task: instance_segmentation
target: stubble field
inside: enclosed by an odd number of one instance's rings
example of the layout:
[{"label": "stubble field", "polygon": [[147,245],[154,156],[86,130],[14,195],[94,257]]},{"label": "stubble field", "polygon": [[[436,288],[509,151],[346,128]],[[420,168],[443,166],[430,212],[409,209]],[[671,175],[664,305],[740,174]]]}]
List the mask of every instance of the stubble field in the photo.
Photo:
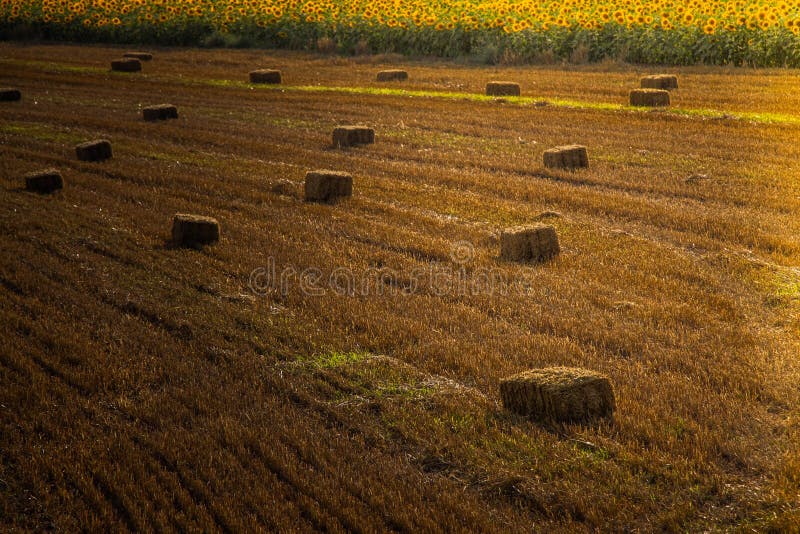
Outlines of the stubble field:
[{"label": "stubble field", "polygon": [[[20,87],[23,101],[0,103],[0,460],[0,526],[13,529],[108,530],[484,531],[770,529],[792,531],[800,520],[800,343],[800,180],[800,79],[795,72],[696,68],[674,69],[681,82],[668,111],[633,110],[623,106],[645,69],[613,64],[578,67],[489,68],[381,57],[347,59],[279,52],[157,49],[141,74],[109,73],[108,66],[122,48],[0,44],[0,86]],[[501,377],[550,364],[601,370],[614,381],[618,408],[614,420],[590,425],[541,426],[503,412],[497,392]],[[500,230],[539,220],[556,226],[563,254],[545,264],[523,265],[498,260]],[[178,211],[213,216],[222,224],[222,241],[199,251],[170,245],[170,218]],[[304,172],[319,167],[353,173],[354,197],[329,205],[302,202]],[[590,169],[572,172],[543,169],[544,149],[573,142],[589,146]],[[376,144],[344,150],[331,148],[331,130],[346,123],[366,123],[376,130]],[[26,192],[22,176],[47,166],[60,169],[67,185],[53,196]],[[104,163],[79,162],[73,146],[97,137],[111,140],[115,157]],[[494,78],[520,82],[524,98],[494,99],[475,96]],[[178,105],[179,120],[144,123],[140,107],[167,102]],[[246,73],[262,66],[282,69],[281,87],[250,86]],[[379,85],[374,74],[387,66],[407,69],[411,80]],[[251,287],[272,266],[286,277],[284,287]],[[341,280],[369,281],[343,293]],[[316,285],[301,277],[319,269]]]}]

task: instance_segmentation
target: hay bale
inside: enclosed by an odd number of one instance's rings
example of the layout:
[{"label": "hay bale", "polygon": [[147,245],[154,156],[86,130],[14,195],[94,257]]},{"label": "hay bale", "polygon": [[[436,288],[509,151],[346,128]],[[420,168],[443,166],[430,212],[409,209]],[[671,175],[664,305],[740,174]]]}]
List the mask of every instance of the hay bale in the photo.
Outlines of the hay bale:
[{"label": "hay bale", "polygon": [[131,58],[122,58],[111,62],[111,70],[121,72],[136,72],[141,71],[141,62],[139,59]]},{"label": "hay bale", "polygon": [[17,101],[21,100],[21,91],[17,89],[13,88],[0,88],[0,101]]},{"label": "hay bale", "polygon": [[567,169],[582,168],[589,167],[587,148],[581,145],[567,145],[553,148],[546,150],[543,155],[543,162],[546,168],[563,168]]},{"label": "hay bale", "polygon": [[112,150],[110,141],[103,139],[98,139],[80,144],[75,147],[77,158],[82,161],[102,161],[112,157]]},{"label": "hay bale", "polygon": [[500,393],[504,407],[511,412],[540,421],[563,422],[572,422],[585,421],[612,416],[615,409],[615,399],[612,385],[608,377],[586,369],[561,367],[551,367],[526,371],[504,379],[500,382]]},{"label": "hay bale", "polygon": [[646,88],[668,90],[678,88],[678,80],[676,75],[662,75],[651,75],[641,78],[641,88]]},{"label": "hay bale", "polygon": [[25,175],[26,190],[41,193],[50,193],[56,190],[63,188],[63,180],[61,174],[57,169],[50,168],[44,170],[38,171]]},{"label": "hay bale", "polygon": [[391,69],[378,72],[377,77],[377,81],[381,82],[396,81],[404,81],[408,79],[408,74],[405,70]]},{"label": "hay bale", "polygon": [[501,248],[500,255],[502,260],[521,262],[537,262],[546,260],[559,254],[560,250],[559,241],[554,227],[549,225],[536,225],[511,228],[501,232],[500,241]]},{"label": "hay bale", "polygon": [[282,80],[280,71],[271,69],[260,69],[249,72],[250,83],[269,84],[280,84]]},{"label": "hay bale", "polygon": [[335,128],[333,132],[333,146],[336,148],[351,146],[362,144],[369,144],[374,143],[375,136],[374,129],[363,126],[343,126]]},{"label": "hay bale", "polygon": [[669,91],[660,89],[635,89],[630,92],[630,106],[644,106],[648,107],[669,106],[670,104],[670,95]]},{"label": "hay bale", "polygon": [[493,96],[520,96],[521,92],[520,85],[514,82],[502,81],[492,81],[486,84],[486,95]]},{"label": "hay bale", "polygon": [[216,219],[209,217],[190,214],[179,214],[174,214],[172,228],[172,235],[173,243],[179,246],[196,246],[213,243],[219,240],[220,232],[219,224]]},{"label": "hay bale", "polygon": [[305,201],[326,202],[339,197],[346,197],[352,195],[353,180],[352,176],[346,173],[342,172],[326,170],[308,171],[305,178]]},{"label": "hay bale", "polygon": [[152,121],[172,119],[178,119],[178,114],[177,107],[170,104],[161,104],[159,105],[154,105],[143,108],[143,117],[145,121]]},{"label": "hay bale", "polygon": [[130,58],[137,59],[141,61],[148,61],[152,60],[152,54],[148,52],[136,51],[130,51],[123,54],[123,58]]}]

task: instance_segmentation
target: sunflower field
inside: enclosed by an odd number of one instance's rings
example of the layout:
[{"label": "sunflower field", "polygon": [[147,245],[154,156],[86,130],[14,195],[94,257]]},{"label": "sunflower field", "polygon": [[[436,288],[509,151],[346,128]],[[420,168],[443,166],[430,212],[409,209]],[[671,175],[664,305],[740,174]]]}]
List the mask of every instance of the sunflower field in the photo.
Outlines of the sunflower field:
[{"label": "sunflower field", "polygon": [[800,67],[800,0],[443,0],[4,0],[0,0],[0,39],[31,38],[149,44],[219,46],[260,46],[348,53],[386,53],[450,57],[473,57],[487,62],[596,61],[607,58],[654,64],[718,64]]}]

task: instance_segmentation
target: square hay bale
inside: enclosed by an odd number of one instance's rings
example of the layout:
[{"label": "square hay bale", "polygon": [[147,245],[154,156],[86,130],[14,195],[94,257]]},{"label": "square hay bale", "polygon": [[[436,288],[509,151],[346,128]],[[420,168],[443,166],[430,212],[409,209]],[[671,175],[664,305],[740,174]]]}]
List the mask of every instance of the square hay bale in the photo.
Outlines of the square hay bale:
[{"label": "square hay bale", "polygon": [[635,89],[630,92],[630,105],[634,106],[657,107],[670,105],[670,95],[669,91],[660,89]]},{"label": "square hay bale", "polygon": [[80,144],[75,147],[77,158],[82,161],[102,161],[112,157],[112,149],[110,141],[103,139],[98,139]]},{"label": "square hay bale", "polygon": [[526,371],[504,379],[500,382],[500,393],[504,407],[511,412],[539,421],[562,422],[578,422],[611,417],[615,409],[615,398],[612,385],[609,378],[593,371],[579,368],[553,367]]},{"label": "square hay bale", "polygon": [[213,243],[219,240],[220,232],[219,222],[216,219],[209,217],[191,214],[179,214],[174,214],[172,228],[172,235],[173,243],[179,246],[189,246],[193,247]]},{"label": "square hay bale", "polygon": [[568,169],[581,168],[585,168],[589,166],[587,148],[581,145],[567,145],[553,148],[546,150],[543,155],[543,162],[546,168],[564,168]]},{"label": "square hay bale", "polygon": [[281,84],[282,80],[281,73],[279,70],[269,69],[260,69],[249,72],[249,77],[250,83],[267,84]]},{"label": "square hay bale", "polygon": [[349,126],[343,126],[335,128],[333,132],[333,146],[336,148],[352,146],[362,144],[370,144],[374,143],[375,137],[374,129],[363,126],[351,125]]},{"label": "square hay bale", "polygon": [[326,202],[339,197],[347,197],[352,195],[353,179],[350,174],[342,172],[326,170],[308,171],[305,178],[305,201]]},{"label": "square hay bale", "polygon": [[63,188],[63,179],[60,173],[57,169],[50,168],[44,170],[38,171],[25,175],[26,190],[41,193],[50,193],[56,190]]},{"label": "square hay bale", "polygon": [[519,83],[504,81],[492,81],[486,84],[486,95],[493,96],[520,96],[521,92]]},{"label": "square hay bale", "polygon": [[152,54],[148,52],[136,51],[130,51],[123,54],[123,58],[130,58],[137,59],[141,61],[148,61],[152,60]]},{"label": "square hay bale", "polygon": [[500,256],[502,260],[521,262],[537,262],[546,260],[560,254],[560,246],[557,234],[554,227],[550,225],[535,225],[511,228],[503,231],[500,238],[501,249]]},{"label": "square hay bale", "polygon": [[641,88],[661,89],[665,90],[676,89],[678,88],[678,81],[677,76],[660,74],[661,75],[649,75],[641,78]]},{"label": "square hay bale", "polygon": [[178,114],[177,107],[170,104],[162,104],[145,107],[142,109],[144,121],[152,121],[172,119],[178,119]]},{"label": "square hay bale", "polygon": [[17,89],[13,88],[0,88],[0,101],[17,101],[21,100],[21,91]]},{"label": "square hay bale", "polygon": [[141,71],[141,62],[139,59],[131,58],[124,58],[120,59],[111,61],[111,70],[119,72],[136,72]]},{"label": "square hay bale", "polygon": [[408,74],[405,70],[391,69],[389,70],[385,70],[378,72],[377,77],[377,81],[381,82],[396,81],[404,81],[408,79]]}]

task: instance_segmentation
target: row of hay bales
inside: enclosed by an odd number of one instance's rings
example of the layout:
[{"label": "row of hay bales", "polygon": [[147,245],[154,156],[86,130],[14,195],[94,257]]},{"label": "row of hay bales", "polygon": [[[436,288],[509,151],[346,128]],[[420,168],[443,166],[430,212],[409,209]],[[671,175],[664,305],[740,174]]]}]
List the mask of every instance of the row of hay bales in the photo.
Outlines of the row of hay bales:
[{"label": "row of hay bales", "polygon": [[[640,81],[640,88],[634,89],[629,92],[629,102],[631,106],[661,107],[670,105],[670,90],[677,89],[677,77],[673,75],[662,75],[645,76]],[[521,88],[518,83],[509,81],[491,81],[486,86],[485,94],[489,96],[506,97],[521,97]]]},{"label": "row of hay bales", "polygon": [[[503,404],[509,411],[541,421],[584,421],[612,416],[615,409],[613,388],[609,378],[587,369],[557,367],[531,370],[504,379],[499,386]],[[501,232],[499,257],[503,260],[517,262],[542,262],[560,254],[560,245],[555,228],[549,224],[508,228]],[[216,219],[204,215],[177,213],[172,218],[171,234],[173,243],[179,246],[200,247],[217,242],[220,238],[220,225]],[[305,176],[304,197],[307,202],[330,202],[353,194],[353,177],[350,173],[328,170],[309,170]],[[575,169],[589,167],[588,154],[585,146],[569,145],[545,150],[542,163],[548,168]],[[332,136],[332,147],[341,148],[375,143],[375,130],[362,125],[335,127]],[[46,169],[25,175],[26,189],[42,193],[50,193],[64,187],[64,181],[58,169]],[[76,157],[81,161],[100,162],[113,156],[110,140],[98,139],[79,144],[75,148]],[[121,59],[112,61],[112,70],[123,72],[141,71],[141,61],[151,61],[152,54],[141,52],[129,52]],[[152,121],[178,118],[177,108],[170,104],[160,104],[142,109],[143,120]],[[520,96],[520,86],[512,82],[489,82],[485,93],[496,96]],[[250,83],[280,84],[282,80],[280,70],[261,69],[250,72]],[[406,71],[390,70],[378,72],[377,81],[400,81],[409,79]],[[0,101],[21,100],[21,91],[14,89],[0,89]],[[663,90],[644,87],[646,91]]]},{"label": "row of hay bales", "polygon": [[[259,69],[249,72],[249,82],[255,84],[282,84],[282,74],[280,70],[274,69]],[[403,81],[408,80],[409,77],[407,71],[398,69],[391,69],[379,71],[376,78],[378,82]]]},{"label": "row of hay bales", "polygon": [[[640,88],[631,90],[629,94],[629,102],[631,106],[644,107],[661,107],[670,105],[670,90],[678,88],[677,76],[664,74],[644,76],[640,81]],[[507,97],[521,97],[521,87],[519,83],[508,81],[491,81],[486,84],[485,92],[486,96]],[[259,69],[249,72],[249,82],[256,84],[282,84],[282,72],[275,69]],[[409,79],[408,71],[396,69],[378,71],[376,78],[378,82],[405,81]]]}]

